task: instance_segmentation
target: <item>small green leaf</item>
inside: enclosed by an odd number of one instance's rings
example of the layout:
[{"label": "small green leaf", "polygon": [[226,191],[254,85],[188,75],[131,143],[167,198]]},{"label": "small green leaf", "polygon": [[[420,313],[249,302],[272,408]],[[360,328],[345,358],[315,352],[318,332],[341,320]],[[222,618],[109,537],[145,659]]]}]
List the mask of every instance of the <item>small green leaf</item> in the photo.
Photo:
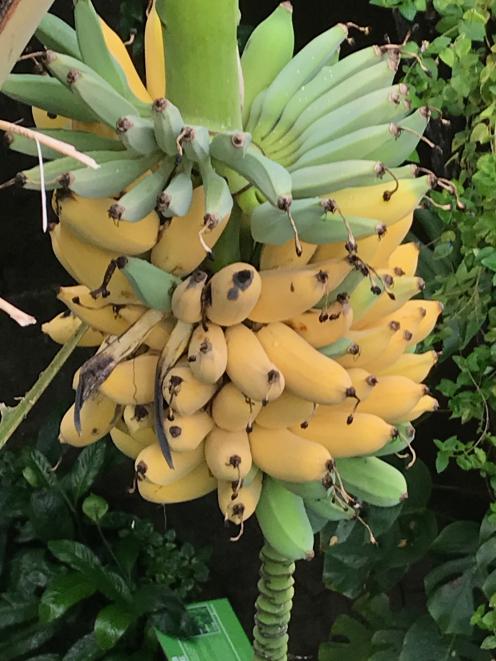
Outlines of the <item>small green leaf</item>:
[{"label": "small green leaf", "polygon": [[116,604],[111,604],[100,611],[96,618],[94,630],[97,643],[101,649],[108,650],[115,646],[119,639],[123,636],[134,619],[134,615],[128,610],[121,607]]},{"label": "small green leaf", "polygon": [[80,639],[69,648],[62,661],[96,661],[104,656],[104,653],[97,643],[95,635],[93,632],[86,635]]},{"label": "small green leaf", "polygon": [[70,472],[66,477],[66,481],[74,496],[76,502],[90,489],[103,466],[105,459],[106,446],[104,442],[90,444],[80,452]]},{"label": "small green leaf", "polygon": [[97,523],[104,517],[108,510],[109,506],[106,500],[94,494],[89,495],[91,496],[86,497],[82,504],[82,509],[85,515],[94,522]]},{"label": "small green leaf", "polygon": [[42,622],[50,622],[61,617],[67,610],[76,604],[94,594],[97,590],[96,585],[85,578],[78,572],[72,572],[67,574],[63,574],[55,578],[49,585],[42,596],[39,608],[39,617]]}]

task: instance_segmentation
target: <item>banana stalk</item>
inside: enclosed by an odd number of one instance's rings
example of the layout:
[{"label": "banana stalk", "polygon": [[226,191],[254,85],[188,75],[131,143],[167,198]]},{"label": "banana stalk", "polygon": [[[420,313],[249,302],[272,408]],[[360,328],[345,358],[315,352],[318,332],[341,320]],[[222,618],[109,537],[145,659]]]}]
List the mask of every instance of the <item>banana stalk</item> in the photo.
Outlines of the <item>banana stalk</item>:
[{"label": "banana stalk", "polygon": [[205,126],[214,131],[238,130],[242,127],[241,112],[240,78],[238,65],[237,26],[239,18],[238,1],[234,0],[157,0],[156,7],[161,20],[165,27],[164,34],[167,83],[167,98],[179,108],[185,121],[190,124]]},{"label": "banana stalk", "polygon": [[253,636],[254,661],[283,661],[287,659],[288,637],[287,631],[291,615],[292,601],[294,590],[293,586],[294,582],[293,576],[295,564],[285,559],[265,543],[259,555],[261,561],[259,586],[259,594],[255,605],[256,609]]}]

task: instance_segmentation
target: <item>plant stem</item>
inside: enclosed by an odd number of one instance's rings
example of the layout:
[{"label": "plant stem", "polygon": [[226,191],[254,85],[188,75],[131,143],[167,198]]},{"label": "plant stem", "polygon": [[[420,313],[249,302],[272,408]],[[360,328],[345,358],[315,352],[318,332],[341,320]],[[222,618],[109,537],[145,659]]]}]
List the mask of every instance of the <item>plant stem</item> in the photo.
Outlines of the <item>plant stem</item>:
[{"label": "plant stem", "polygon": [[24,396],[20,402],[16,407],[3,407],[0,425],[0,449],[3,447],[29,413],[33,407],[62,367],[77,346],[80,340],[89,327],[83,322],[73,336],[65,343],[52,360],[46,369],[42,371],[39,377],[33,386]]},{"label": "plant stem", "polygon": [[288,638],[287,631],[291,615],[295,564],[281,556],[266,543],[265,543],[260,553],[261,564],[260,573],[261,577],[258,584],[259,594],[255,605],[256,611],[255,615],[254,640],[254,661],[287,661]]},{"label": "plant stem", "polygon": [[236,130],[241,128],[240,78],[238,64],[237,26],[239,19],[238,0],[157,0],[156,6],[164,27],[164,35],[167,81],[167,96],[180,110],[185,122],[205,126],[214,131]]}]

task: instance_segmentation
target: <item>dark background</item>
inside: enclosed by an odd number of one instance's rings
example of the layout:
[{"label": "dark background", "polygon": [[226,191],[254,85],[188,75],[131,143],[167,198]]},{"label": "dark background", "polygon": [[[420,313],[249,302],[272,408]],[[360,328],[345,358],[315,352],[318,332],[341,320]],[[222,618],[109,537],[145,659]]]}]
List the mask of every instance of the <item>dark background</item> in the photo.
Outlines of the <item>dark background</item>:
[{"label": "dark background", "polygon": [[[38,193],[9,189],[0,190],[0,294],[42,322],[51,318],[64,307],[55,299],[55,286],[71,284],[71,280],[53,256],[48,237],[41,233],[40,202]],[[247,524],[243,539],[235,544],[229,542],[230,531],[225,529],[216,502],[216,495],[212,495],[199,501],[167,508],[167,523],[176,529],[180,538],[201,545],[212,544],[211,578],[205,597],[229,597],[248,635],[252,626],[253,604],[257,594],[258,553],[262,540],[253,517]],[[297,571],[295,608],[290,631],[291,651],[295,654],[316,654],[319,641],[326,640],[332,621],[345,607],[345,600],[324,589],[321,578],[322,555],[310,563],[299,562]],[[383,43],[387,34],[393,43],[399,40],[398,27],[403,32],[404,24],[394,22],[392,13],[369,5],[367,0],[349,0],[339,3],[328,0],[294,0],[294,21],[298,48],[334,23],[350,21],[373,27],[370,38],[356,32],[356,48],[375,42]],[[13,406],[16,398],[23,395],[59,348],[41,333],[39,325],[21,329],[5,315],[0,315],[0,400]],[[62,414],[72,401],[72,374],[90,352],[78,349],[10,442],[19,445],[34,438],[46,420]],[[126,491],[132,480],[132,462],[128,462],[126,470],[115,471],[102,482],[100,492],[111,499],[113,506],[131,509],[163,519],[160,508],[144,503],[136,496],[129,496]],[[272,1],[240,0],[244,24],[254,26],[276,6]],[[0,167],[0,182],[8,179],[21,169],[31,166],[32,160],[2,148]],[[0,117],[14,121],[23,118],[26,125],[32,125],[29,110],[0,95]],[[96,7],[112,26],[120,28],[120,0],[95,0]],[[71,0],[57,0],[51,10],[70,21],[72,4]],[[417,438],[417,448],[422,457],[422,437],[433,438],[420,428]],[[342,52],[350,51],[346,45]]]}]

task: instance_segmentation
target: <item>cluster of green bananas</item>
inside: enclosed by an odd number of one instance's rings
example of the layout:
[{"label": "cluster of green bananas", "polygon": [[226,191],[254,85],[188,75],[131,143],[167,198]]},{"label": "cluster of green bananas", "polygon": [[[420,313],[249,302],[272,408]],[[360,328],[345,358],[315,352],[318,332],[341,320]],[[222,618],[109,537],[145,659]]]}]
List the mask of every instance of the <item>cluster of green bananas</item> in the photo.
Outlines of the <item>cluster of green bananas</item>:
[{"label": "cluster of green bananas", "polygon": [[[339,60],[339,47],[348,36],[348,26],[340,24],[318,36],[294,56],[290,2],[283,2],[253,33],[240,59],[244,85],[244,130],[212,135],[206,127],[186,125],[179,109],[166,99],[161,21],[152,4],[145,33],[147,87],[140,80],[119,37],[97,16],[89,0],[76,0],[74,30],[53,16],[46,16],[37,34],[47,49],[44,64],[48,75],[11,75],[1,91],[33,106],[34,121],[43,133],[69,142],[92,156],[101,167],[95,171],[45,148],[44,182],[59,220],[49,231],[55,255],[78,285],[60,288],[58,297],[69,309],[42,327],[56,342],[64,342],[83,321],[90,326],[81,343],[100,348],[74,375],[75,402],[61,421],[60,442],[82,447],[109,434],[117,448],[134,460],[139,493],[152,502],[171,503],[198,498],[216,489],[223,518],[241,526],[254,513],[276,557],[294,560],[313,556],[314,535],[327,521],[355,517],[362,502],[388,507],[407,497],[404,475],[381,458],[410,446],[414,432],[410,422],[438,405],[422,383],[437,359],[436,352],[415,353],[415,348],[432,330],[441,311],[440,303],[414,298],[424,287],[416,273],[418,246],[403,242],[411,226],[414,209],[436,181],[430,176],[418,177],[414,166],[402,164],[416,146],[430,118],[427,108],[411,112],[406,86],[393,83],[400,51],[392,46],[366,48]],[[16,183],[37,191],[43,186],[40,165],[17,175]],[[36,145],[21,136],[9,135],[12,149],[35,155]]]}]

